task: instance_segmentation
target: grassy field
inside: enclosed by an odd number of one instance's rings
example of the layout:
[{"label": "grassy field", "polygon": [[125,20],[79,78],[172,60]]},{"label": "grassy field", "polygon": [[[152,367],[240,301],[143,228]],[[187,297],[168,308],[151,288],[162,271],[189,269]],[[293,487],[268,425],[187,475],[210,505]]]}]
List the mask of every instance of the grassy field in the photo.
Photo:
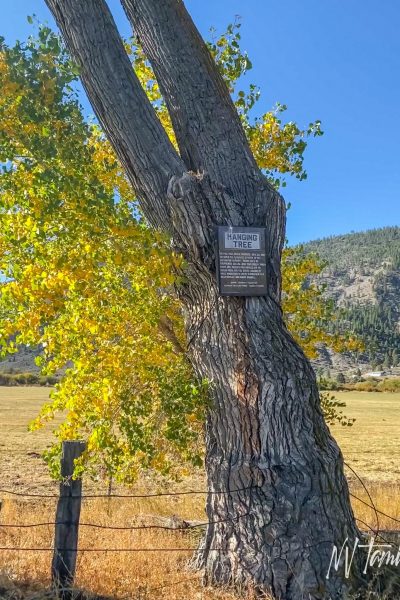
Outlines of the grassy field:
[{"label": "grassy field", "polygon": [[28,432],[28,423],[36,417],[41,406],[49,397],[49,388],[43,387],[0,387],[0,458],[1,488],[14,489],[21,487],[30,491],[39,491],[54,488],[49,479],[48,473],[40,455],[50,442],[54,425],[50,425],[43,430],[33,433]]},{"label": "grassy field", "polygon": [[357,418],[354,426],[350,428],[335,426],[332,430],[343,452],[345,459],[357,472],[364,479],[372,483],[400,483],[400,393],[394,393],[352,392],[333,392],[338,399],[346,402],[347,406],[343,411],[348,417]]},{"label": "grassy field", "polygon": [[[198,541],[198,533],[150,531],[110,531],[81,527],[80,548],[126,547],[159,548],[157,552],[122,554],[103,553],[95,554],[81,552],[78,559],[77,584],[83,589],[113,597],[139,600],[162,599],[227,600],[233,597],[229,592],[202,590],[198,575],[185,571],[186,563]],[[345,459],[367,483],[377,507],[400,519],[400,394],[346,392],[335,395],[347,402],[346,415],[358,419],[352,428],[334,427],[334,434],[343,449]],[[48,388],[0,388],[0,456],[1,488],[38,492],[57,492],[57,486],[49,481],[40,453],[51,441],[51,429],[32,434],[27,434],[27,423],[36,416],[41,403],[47,398]],[[178,515],[184,519],[204,520],[204,496],[185,496],[181,497],[126,500],[85,500],[80,521],[115,525],[158,524],[157,516]],[[0,550],[0,571],[3,575],[3,583],[0,575],[0,598],[22,598],[20,585],[13,591],[13,581],[26,582],[31,596],[35,589],[44,588],[49,584],[50,553],[31,554],[23,552],[16,554]],[[0,492],[3,503],[0,515],[0,523],[25,523],[54,520],[55,500],[19,500]],[[52,545],[53,529],[49,525],[36,529],[0,529],[0,546],[48,547]],[[374,512],[354,499],[353,505],[357,517],[374,528],[376,524]],[[348,473],[352,492],[368,502],[368,497],[353,474]],[[381,516],[379,527],[394,529],[396,524]],[[200,478],[179,485],[178,488],[204,485]],[[175,546],[189,549],[171,553],[161,550]],[[105,487],[96,486],[96,491],[104,493]],[[85,482],[86,490],[94,488]]]},{"label": "grassy field", "polygon": [[[346,460],[362,478],[372,484],[388,483],[400,484],[400,393],[352,392],[334,392],[337,398],[346,402],[348,406],[343,410],[347,416],[356,418],[356,423],[350,429],[335,425],[332,430],[342,449]],[[39,455],[51,441],[54,425],[50,424],[46,429],[33,433],[27,433],[27,425],[37,414],[42,403],[48,398],[49,388],[35,387],[0,387],[0,459],[1,487],[16,489],[21,486],[31,491],[53,489],[54,485],[50,482],[44,465]],[[350,480],[355,476],[348,472]]]}]

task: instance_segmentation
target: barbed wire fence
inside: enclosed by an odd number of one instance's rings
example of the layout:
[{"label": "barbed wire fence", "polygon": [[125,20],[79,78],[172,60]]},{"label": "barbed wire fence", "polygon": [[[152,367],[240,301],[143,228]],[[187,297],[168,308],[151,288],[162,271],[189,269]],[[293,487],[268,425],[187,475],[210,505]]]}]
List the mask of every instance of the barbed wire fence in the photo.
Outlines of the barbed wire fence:
[{"label": "barbed wire fence", "polygon": [[[106,525],[102,523],[80,521],[81,502],[90,499],[143,499],[173,497],[182,497],[192,495],[229,495],[259,488],[261,486],[254,485],[231,490],[194,490],[133,494],[117,493],[109,494],[82,494],[82,481],[73,479],[74,462],[84,450],[84,444],[80,442],[63,442],[63,456],[61,461],[63,481],[60,485],[60,494],[23,492],[0,488],[0,493],[6,496],[34,499],[58,499],[56,520],[21,524],[0,522],[0,530],[29,529],[44,527],[54,527],[54,546],[49,547],[23,546],[0,546],[0,551],[9,552],[27,552],[52,553],[52,583],[62,598],[69,598],[75,575],[77,553],[149,553],[153,552],[170,553],[194,553],[198,547],[104,547],[78,547],[78,528],[88,528],[115,531],[165,531],[177,533],[204,529],[208,526],[229,522],[235,522],[255,515],[251,511],[232,517],[210,521],[191,523],[184,520],[181,524],[167,525]],[[350,492],[350,497],[372,510],[375,514],[376,526],[372,526],[357,517],[356,520],[375,536],[389,545],[394,545],[383,534],[396,532],[383,530],[380,526],[379,515],[396,523],[400,523],[400,518],[395,517],[377,508],[366,485],[356,472],[349,464],[345,463],[346,467],[353,473],[367,494],[369,502]],[[188,578],[175,582],[170,582],[148,589],[147,592],[194,581],[200,582],[198,574],[196,577]],[[224,548],[208,548],[208,551],[224,552]],[[57,518],[66,514],[67,518]]]}]

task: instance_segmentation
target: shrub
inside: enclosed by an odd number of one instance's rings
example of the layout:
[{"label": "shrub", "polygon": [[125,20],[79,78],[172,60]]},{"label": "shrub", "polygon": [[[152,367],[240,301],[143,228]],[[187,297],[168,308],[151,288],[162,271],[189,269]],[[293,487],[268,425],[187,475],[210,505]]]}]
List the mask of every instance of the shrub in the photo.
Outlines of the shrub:
[{"label": "shrub", "polygon": [[322,377],[318,380],[318,385],[320,390],[327,391],[334,391],[338,389],[338,383],[330,378]]},{"label": "shrub", "polygon": [[22,373],[0,373],[0,386],[32,385],[36,385],[38,384],[43,386],[45,385],[54,386],[58,382],[58,378],[53,376],[41,376],[37,373],[26,372]]},{"label": "shrub", "polygon": [[381,391],[394,392],[400,392],[400,378],[391,378],[393,379],[388,378],[383,380],[378,383],[377,389]]},{"label": "shrub", "polygon": [[351,389],[359,391],[368,391],[366,392],[380,391],[377,389],[378,383],[378,381],[374,379],[368,379],[368,380],[361,382],[359,382],[351,386],[349,386],[349,389]]},{"label": "shrub", "polygon": [[24,385],[32,385],[38,383],[38,379],[39,379],[38,375],[31,373],[27,372],[29,373],[20,373],[13,376],[17,384]]}]

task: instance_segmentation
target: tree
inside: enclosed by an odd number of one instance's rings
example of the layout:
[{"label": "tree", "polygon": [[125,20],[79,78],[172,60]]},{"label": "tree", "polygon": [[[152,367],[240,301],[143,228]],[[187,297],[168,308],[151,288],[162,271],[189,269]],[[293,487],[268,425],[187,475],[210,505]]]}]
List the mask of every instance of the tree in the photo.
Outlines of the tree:
[{"label": "tree", "polygon": [[[81,68],[81,77],[96,112],[140,200],[144,215],[155,228],[161,228],[173,241],[177,252],[184,255],[186,264],[178,290],[185,309],[185,322],[191,362],[199,378],[212,381],[212,404],[207,413],[207,451],[206,464],[210,493],[207,506],[211,522],[197,559],[198,566],[205,566],[208,581],[216,584],[251,581],[281,597],[298,597],[304,593],[313,598],[339,597],[344,584],[339,573],[325,579],[333,544],[341,545],[346,537],[353,539],[357,535],[344,478],[341,455],[322,418],[314,374],[302,351],[286,331],[280,307],[280,258],[284,235],[285,208],[279,195],[257,167],[228,92],[216,68],[181,3],[167,1],[161,5],[151,0],[124,4],[154,69],[169,111],[180,153],[169,141],[133,71],[106,5],[99,1],[48,1],[73,55]],[[261,299],[219,298],[216,283],[212,228],[217,223],[268,225],[269,294]]]},{"label": "tree", "polygon": [[[176,349],[183,340],[176,300],[165,293],[174,281],[173,268],[182,261],[170,249],[164,237],[148,230],[135,217],[135,198],[111,149],[98,129],[85,123],[70,84],[77,73],[59,39],[47,27],[42,27],[36,40],[8,49],[3,43],[0,55],[0,79],[3,92],[0,101],[0,139],[2,170],[0,189],[0,269],[6,280],[0,288],[0,340],[5,351],[15,351],[19,343],[44,347],[40,362],[47,375],[67,365],[66,375],[42,413],[42,420],[51,417],[56,410],[67,411],[67,416],[58,433],[60,439],[83,437],[89,441],[85,463],[98,472],[100,464],[104,472],[125,481],[132,481],[140,470],[151,468],[166,473],[182,468],[182,461],[199,466],[202,454],[200,435],[206,401],[206,386],[194,379],[192,369],[183,352]],[[54,469],[60,462],[55,459],[58,445],[50,451],[49,459]]]},{"label": "tree", "polygon": [[339,372],[336,379],[338,383],[342,384],[346,382],[346,380],[344,374],[341,372]]},{"label": "tree", "polygon": [[383,368],[386,369],[390,368],[390,367],[392,363],[391,357],[389,353],[386,353],[383,363]]},{"label": "tree", "polygon": [[[0,188],[0,268],[7,281],[0,287],[1,342],[4,352],[14,352],[20,343],[43,348],[37,361],[45,375],[54,375],[58,368],[69,367],[32,426],[33,430],[61,411],[65,419],[56,431],[57,439],[86,438],[88,449],[77,467],[97,477],[102,474],[125,483],[133,482],[144,469],[156,470],[169,477],[191,472],[187,468],[200,463],[203,453],[202,427],[207,399],[207,383],[197,381],[186,358],[180,304],[172,297],[173,269],[182,260],[169,249],[168,239],[148,231],[138,216],[138,205],[115,156],[98,127],[86,124],[72,86],[77,72],[58,36],[42,25],[37,37],[9,49],[3,42],[0,55],[1,65],[0,136],[4,165]],[[303,132],[294,123],[282,124],[273,111],[251,122],[248,113],[260,95],[252,84],[248,93],[236,89],[237,80],[251,67],[248,56],[240,50],[240,26],[237,22],[209,46],[219,68],[236,99],[236,105],[258,161],[274,185],[283,184],[282,174],[288,173],[304,179],[302,160],[306,137],[319,131],[317,122]],[[304,254],[302,248],[286,248],[283,258],[283,311],[288,327],[308,356],[315,356],[317,344],[324,342],[337,349],[344,341],[328,332],[337,313],[332,303],[323,299],[323,289],[308,280],[325,267],[314,254]],[[150,65],[139,46],[126,43],[137,74],[170,138],[176,143],[167,111]],[[60,442],[45,454],[53,474],[58,477]]]}]

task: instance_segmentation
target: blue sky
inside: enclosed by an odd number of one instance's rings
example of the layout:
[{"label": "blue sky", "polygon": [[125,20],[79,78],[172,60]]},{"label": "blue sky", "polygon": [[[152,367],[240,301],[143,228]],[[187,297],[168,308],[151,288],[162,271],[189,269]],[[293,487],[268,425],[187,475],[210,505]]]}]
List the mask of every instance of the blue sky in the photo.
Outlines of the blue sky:
[{"label": "blue sky", "polygon": [[[259,85],[263,91],[259,110],[270,109],[277,101],[288,105],[288,118],[303,125],[320,118],[326,135],[311,142],[306,156],[307,182],[291,182],[284,192],[285,199],[293,204],[288,215],[288,236],[290,244],[330,235],[400,224],[400,167],[399,162],[400,112],[400,3],[396,0],[256,0],[186,0],[186,4],[202,34],[206,36],[211,25],[221,30],[239,14],[242,21],[242,42],[255,66],[246,79]],[[25,16],[35,13],[41,21],[53,22],[44,2],[40,0],[1,0],[2,14],[0,32],[10,44],[17,38],[22,40],[32,31]],[[117,0],[109,0],[122,35],[129,35],[129,27]]]}]

